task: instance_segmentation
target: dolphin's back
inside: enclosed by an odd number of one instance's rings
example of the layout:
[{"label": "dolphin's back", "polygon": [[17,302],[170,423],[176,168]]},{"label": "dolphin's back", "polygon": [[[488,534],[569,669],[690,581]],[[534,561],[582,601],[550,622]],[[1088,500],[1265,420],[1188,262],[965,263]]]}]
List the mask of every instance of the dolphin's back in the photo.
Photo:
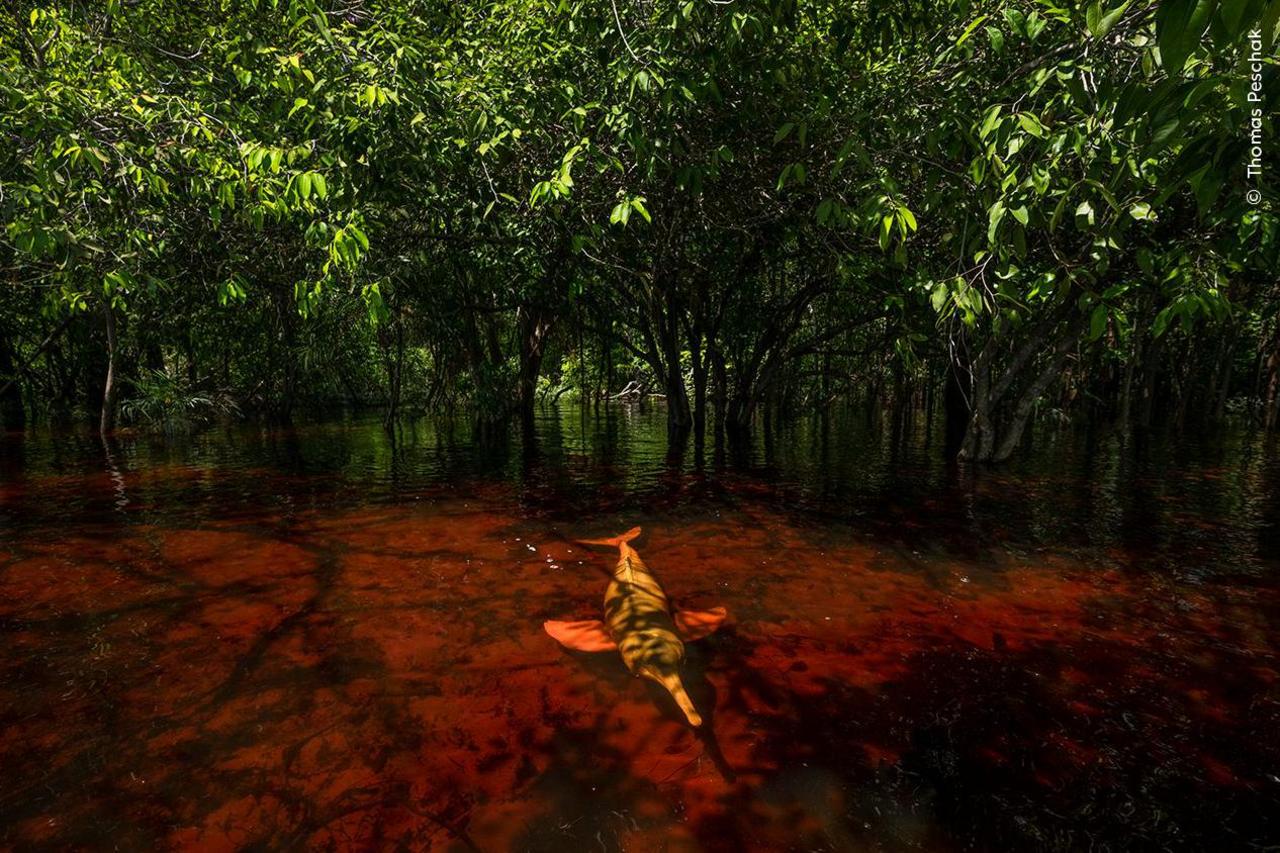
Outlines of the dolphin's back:
[{"label": "dolphin's back", "polygon": [[659,647],[677,661],[683,659],[683,647],[670,611],[670,604],[660,585],[633,549],[625,548],[605,595],[604,604],[605,625],[628,668],[633,672],[644,653],[650,654]]}]

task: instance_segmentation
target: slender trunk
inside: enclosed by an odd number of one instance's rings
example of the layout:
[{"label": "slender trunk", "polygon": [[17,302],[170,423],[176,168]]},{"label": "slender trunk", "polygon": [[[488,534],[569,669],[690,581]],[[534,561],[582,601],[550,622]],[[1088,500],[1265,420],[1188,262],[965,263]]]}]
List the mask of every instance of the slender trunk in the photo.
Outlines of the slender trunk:
[{"label": "slender trunk", "polygon": [[384,426],[391,427],[398,418],[402,395],[402,376],[404,356],[404,342],[403,325],[398,317],[393,322],[395,323],[394,342],[384,326],[378,328],[378,338],[383,352],[384,366],[387,376],[387,409],[384,416]]},{"label": "slender trunk", "polygon": [[1275,429],[1280,423],[1280,318],[1277,318],[1276,328],[1266,363],[1266,390],[1264,400],[1264,428],[1269,432]]},{"label": "slender trunk", "polygon": [[108,436],[114,429],[117,392],[116,373],[116,353],[117,349],[116,330],[116,321],[112,307],[108,304],[104,308],[107,358],[107,370],[103,393],[99,430],[100,434]]},{"label": "slender trunk", "polygon": [[1222,360],[1219,365],[1216,388],[1212,389],[1214,394],[1212,405],[1211,418],[1215,421],[1221,421],[1225,416],[1226,406],[1230,393],[1231,382],[1234,370],[1234,357],[1238,340],[1238,333],[1234,326],[1225,347]]},{"label": "slender trunk", "polygon": [[1078,320],[1067,325],[1054,348],[1053,354],[1041,372],[1023,392],[1015,406],[1008,425],[1004,432],[1002,440],[992,459],[997,462],[1005,461],[1010,457],[1020,442],[1030,418],[1034,405],[1048,387],[1059,374],[1072,348],[1077,343],[1079,333],[1083,328],[1083,320]]},{"label": "slender trunk", "polygon": [[[963,354],[959,354],[955,360],[949,362],[945,372],[943,397],[944,417],[944,457],[949,460],[957,458],[963,446],[972,414],[970,400],[965,388],[965,380],[969,372],[969,367]],[[931,425],[933,404],[931,395],[929,410],[929,419]]]},{"label": "slender trunk", "polygon": [[715,411],[714,420],[714,431],[718,437],[724,432],[727,400],[727,373],[725,359],[717,346],[709,343],[708,348],[708,355],[711,362],[713,385],[713,403]]},{"label": "slender trunk", "polygon": [[[36,360],[53,345],[56,340],[71,324],[76,315],[68,314],[54,330],[49,333],[21,367],[22,371],[29,370]],[[7,366],[0,364],[0,378],[5,382],[0,388],[0,399],[4,399],[12,391],[18,395],[16,399],[21,403],[18,366],[10,361]],[[0,350],[4,351],[0,358],[8,357],[10,360],[16,354],[9,339],[4,338],[0,340]],[[75,380],[65,370],[61,375],[61,384],[63,389],[69,389]],[[58,361],[55,351],[51,351],[49,362]],[[70,390],[64,390],[61,396],[70,397]],[[51,384],[57,384],[58,377],[51,377]]]},{"label": "slender trunk", "polygon": [[606,337],[602,336],[601,344],[605,359],[604,392],[606,396],[612,394],[615,386],[615,367],[613,357],[613,341]]},{"label": "slender trunk", "polygon": [[5,382],[0,392],[0,428],[11,430],[21,429],[25,423],[25,412],[18,380],[18,371],[15,351],[8,333],[0,333],[0,381]]},{"label": "slender trunk", "polygon": [[980,352],[972,367],[970,410],[972,414],[958,458],[978,461],[985,460],[991,443],[990,398],[990,365],[993,358],[996,345],[995,340],[989,340]]},{"label": "slender trunk", "polygon": [[973,363],[971,413],[969,428],[959,454],[960,458],[978,461],[989,461],[997,457],[998,421],[1004,399],[1044,347],[1054,330],[1071,311],[1073,303],[1066,301],[1053,309],[1036,324],[1013,354],[1008,363],[993,381],[993,369],[997,352],[1003,346],[997,337],[989,339]]},{"label": "slender trunk", "polygon": [[1160,360],[1163,353],[1164,337],[1153,339],[1146,348],[1146,352],[1141,367],[1143,380],[1140,398],[1137,425],[1143,428],[1150,428],[1156,403],[1156,394],[1160,371]]},{"label": "slender trunk", "polygon": [[187,366],[188,381],[193,389],[198,383],[199,379],[198,366],[193,338],[190,330],[187,330],[184,339],[184,350]]},{"label": "slender trunk", "polygon": [[655,301],[651,308],[657,338],[655,342],[658,355],[656,366],[663,384],[667,402],[668,431],[673,435],[686,432],[692,423],[691,409],[682,371],[678,319],[677,315],[678,307],[675,303],[672,288],[667,288],[667,297]]},{"label": "slender trunk", "polygon": [[552,314],[539,306],[530,307],[522,306],[517,310],[517,323],[520,334],[518,393],[518,403],[522,421],[531,425],[534,416],[537,385],[545,350],[546,341],[553,324]]},{"label": "slender trunk", "polygon": [[276,291],[274,302],[278,327],[278,349],[274,340],[272,345],[273,353],[270,358],[269,365],[281,364],[281,382],[278,399],[271,401],[275,418],[282,423],[291,423],[298,381],[299,355],[297,344],[297,326],[298,316],[297,307],[291,295],[282,289]]},{"label": "slender trunk", "polygon": [[694,388],[693,419],[696,443],[700,446],[705,436],[708,368],[707,361],[702,346],[702,337],[699,329],[690,334],[690,347]]},{"label": "slender trunk", "polygon": [[1142,336],[1137,329],[1132,329],[1130,333],[1132,337],[1130,353],[1124,367],[1124,375],[1120,409],[1118,420],[1121,431],[1126,438],[1130,435],[1131,429],[1133,383],[1136,369],[1142,358]]}]

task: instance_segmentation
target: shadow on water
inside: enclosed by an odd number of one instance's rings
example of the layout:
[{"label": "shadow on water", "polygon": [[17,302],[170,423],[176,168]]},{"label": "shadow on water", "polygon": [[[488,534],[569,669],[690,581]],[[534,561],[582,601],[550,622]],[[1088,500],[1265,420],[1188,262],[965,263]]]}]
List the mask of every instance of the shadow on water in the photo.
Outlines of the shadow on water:
[{"label": "shadow on water", "polygon": [[[389,436],[376,420],[324,422],[279,429],[239,426],[165,439],[123,435],[106,448],[87,433],[37,432],[0,439],[0,832],[0,847],[562,849],[1256,849],[1280,844],[1280,664],[1275,637],[1280,620],[1280,463],[1275,442],[1236,428],[1201,443],[1151,435],[1136,441],[1045,430],[1012,466],[985,472],[942,464],[920,422],[883,423],[856,410],[771,425],[769,435],[668,443],[661,410],[565,407],[541,412],[531,432],[432,420],[407,421]],[[727,605],[732,626],[687,648],[684,679],[707,724],[695,733],[663,690],[632,678],[616,655],[569,655],[542,633],[542,620],[599,614],[605,560],[576,543],[639,525],[647,532],[643,554],[674,600],[693,608]]]}]

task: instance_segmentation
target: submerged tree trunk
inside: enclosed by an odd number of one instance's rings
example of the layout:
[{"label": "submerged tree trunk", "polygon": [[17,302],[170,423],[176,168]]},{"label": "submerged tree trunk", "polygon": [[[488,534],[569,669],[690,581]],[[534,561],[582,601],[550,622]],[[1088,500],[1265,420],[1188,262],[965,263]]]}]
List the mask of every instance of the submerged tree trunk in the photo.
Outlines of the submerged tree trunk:
[{"label": "submerged tree trunk", "polygon": [[[675,304],[668,304],[665,311],[658,311],[658,324],[659,342],[664,370],[664,390],[667,401],[668,431],[675,436],[688,431],[693,421],[690,403],[682,369],[678,309]],[[673,287],[667,290],[674,297]]]},{"label": "submerged tree trunk", "polygon": [[707,354],[710,360],[713,380],[714,430],[717,438],[724,433],[726,422],[727,390],[727,369],[724,357],[717,346],[709,344]]},{"label": "submerged tree trunk", "polygon": [[1276,328],[1274,333],[1266,363],[1266,387],[1263,399],[1264,405],[1263,422],[1265,429],[1269,432],[1280,426],[1280,318],[1277,318]]},{"label": "submerged tree trunk", "polygon": [[8,333],[0,333],[0,384],[0,421],[0,428],[11,430],[21,429],[25,423],[25,414],[20,387],[18,381],[18,371],[16,353]]},{"label": "submerged tree trunk", "polygon": [[705,437],[708,367],[706,354],[704,350],[701,330],[695,325],[689,331],[689,349],[691,358],[694,389],[693,412],[693,422],[695,437],[695,444],[700,447]]},{"label": "submerged tree trunk", "polygon": [[1060,372],[1072,348],[1077,342],[1078,333],[1083,329],[1082,321],[1069,324],[1055,346],[1051,357],[1035,380],[1024,390],[1015,406],[1010,419],[1004,431],[1003,438],[993,457],[993,461],[1000,462],[1007,460],[1012,454],[1020,442],[1024,433],[1034,406]]},{"label": "submerged tree trunk", "polygon": [[387,409],[384,416],[384,426],[388,428],[393,426],[399,415],[402,397],[402,381],[405,350],[403,322],[398,316],[394,321],[394,342],[384,324],[378,327],[378,338],[383,353],[384,365],[387,376],[388,391],[387,398]]},{"label": "submerged tree trunk", "polygon": [[[970,368],[964,355],[959,355],[948,363],[944,380],[943,404],[944,408],[944,457],[948,460],[954,460],[961,452],[972,413],[969,393],[965,390]],[[933,405],[931,396],[929,408],[929,417],[931,422]]]},{"label": "submerged tree trunk", "polygon": [[[992,378],[997,350],[1004,346],[998,338],[989,339],[974,362],[969,425],[958,458],[979,462],[1003,461],[1008,458],[1021,440],[1035,404],[1057,375],[1071,348],[1076,342],[1086,318],[1077,317],[1062,324],[1063,319],[1069,317],[1073,304],[1068,300],[1041,320],[1014,353],[999,375]],[[1026,373],[1056,331],[1058,335],[1049,360],[1035,378],[1022,385]],[[1007,395],[1019,384],[1024,389],[1011,409],[1001,405]]]},{"label": "submerged tree trunk", "polygon": [[106,340],[107,369],[102,399],[99,432],[104,436],[114,431],[116,412],[117,388],[116,367],[117,355],[116,320],[112,306],[108,304],[104,307]]},{"label": "submerged tree trunk", "polygon": [[1142,381],[1136,425],[1144,429],[1151,426],[1156,404],[1157,390],[1160,374],[1160,361],[1163,354],[1164,337],[1152,339],[1145,348],[1145,353],[1139,366],[1142,373]]},{"label": "submerged tree trunk", "polygon": [[554,321],[554,315],[542,306],[521,306],[517,311],[517,324],[520,342],[518,388],[518,408],[523,423],[531,424],[534,418],[537,384],[545,351],[545,346]]}]

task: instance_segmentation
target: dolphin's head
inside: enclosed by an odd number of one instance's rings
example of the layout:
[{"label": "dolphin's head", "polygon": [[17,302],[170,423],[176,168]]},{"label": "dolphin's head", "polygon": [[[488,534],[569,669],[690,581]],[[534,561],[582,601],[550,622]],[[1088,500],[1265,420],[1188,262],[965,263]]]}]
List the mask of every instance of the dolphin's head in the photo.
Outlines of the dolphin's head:
[{"label": "dolphin's head", "polygon": [[639,676],[654,681],[668,691],[692,727],[696,728],[702,725],[702,718],[689,697],[679,674],[679,668],[684,656],[682,646],[677,642],[663,642],[650,637],[642,650],[636,657],[635,673]]}]

